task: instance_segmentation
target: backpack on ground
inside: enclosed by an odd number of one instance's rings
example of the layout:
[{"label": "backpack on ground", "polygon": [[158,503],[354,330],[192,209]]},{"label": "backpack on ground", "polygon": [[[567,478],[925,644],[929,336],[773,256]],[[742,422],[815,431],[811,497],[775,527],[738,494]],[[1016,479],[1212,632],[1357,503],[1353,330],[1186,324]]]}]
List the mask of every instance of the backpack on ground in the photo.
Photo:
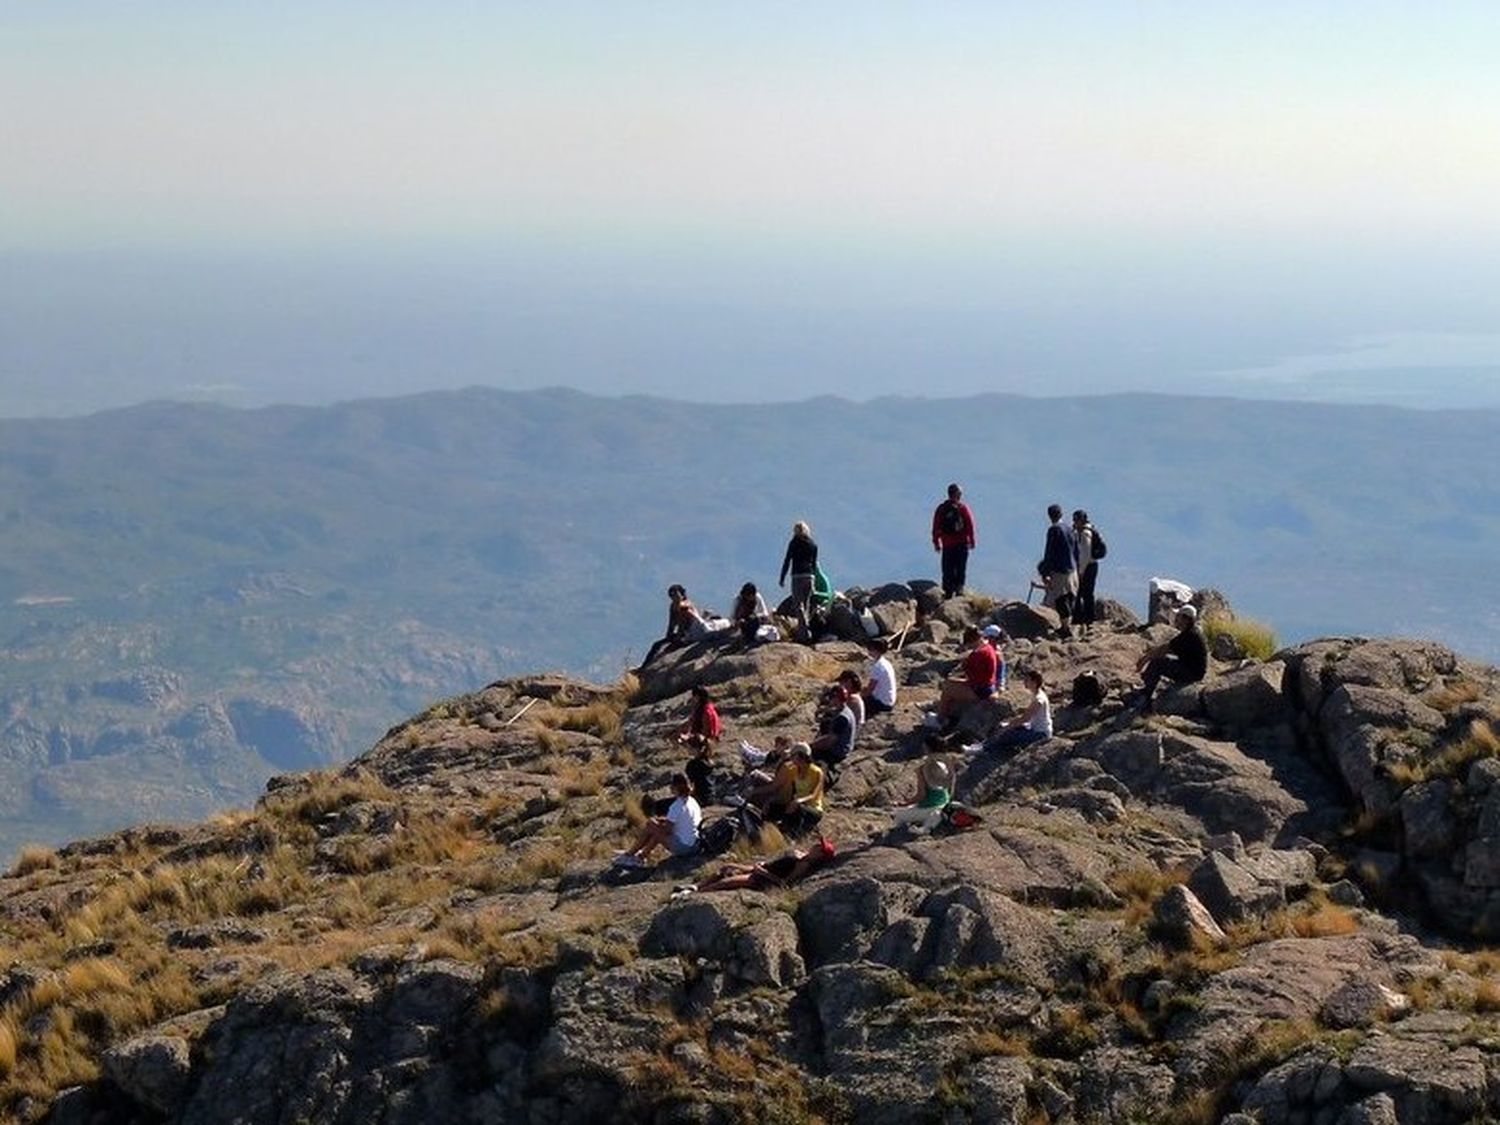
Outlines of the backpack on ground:
[{"label": "backpack on ground", "polygon": [[1091,671],[1085,671],[1078,674],[1073,681],[1071,699],[1074,706],[1093,707],[1103,702],[1104,696],[1103,685],[1097,674]]},{"label": "backpack on ground", "polygon": [[1089,527],[1092,543],[1092,559],[1097,561],[1106,557],[1108,549],[1105,541],[1098,529],[1090,523]]},{"label": "backpack on ground", "polygon": [[943,534],[954,536],[965,534],[967,529],[961,506],[953,501],[945,501],[939,525]]},{"label": "backpack on ground", "polygon": [[944,807],[943,811],[942,822],[948,827],[955,830],[963,830],[976,827],[983,822],[983,818],[978,812],[955,800]]},{"label": "backpack on ground", "polygon": [[703,827],[699,837],[699,849],[702,854],[712,857],[722,855],[732,847],[739,831],[739,821],[735,815],[731,814],[718,817]]}]

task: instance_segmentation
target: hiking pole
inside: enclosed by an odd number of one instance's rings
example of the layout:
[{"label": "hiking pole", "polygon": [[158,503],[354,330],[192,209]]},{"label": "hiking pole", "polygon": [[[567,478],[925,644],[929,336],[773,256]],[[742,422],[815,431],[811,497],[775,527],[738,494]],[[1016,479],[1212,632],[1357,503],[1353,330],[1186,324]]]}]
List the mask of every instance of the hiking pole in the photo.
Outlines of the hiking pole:
[{"label": "hiking pole", "polygon": [[526,703],[518,712],[505,722],[504,726],[510,726],[530,710],[540,700],[533,698]]}]

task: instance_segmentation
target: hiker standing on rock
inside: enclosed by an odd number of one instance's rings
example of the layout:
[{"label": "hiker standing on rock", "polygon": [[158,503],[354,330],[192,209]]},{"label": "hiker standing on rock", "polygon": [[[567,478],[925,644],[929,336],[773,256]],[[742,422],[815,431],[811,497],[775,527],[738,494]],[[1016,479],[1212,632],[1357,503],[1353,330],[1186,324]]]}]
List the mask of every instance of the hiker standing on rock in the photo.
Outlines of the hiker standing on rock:
[{"label": "hiker standing on rock", "polygon": [[962,594],[965,584],[968,553],[976,546],[975,523],[971,510],[962,500],[962,488],[956,483],[950,483],[947,489],[947,499],[938,505],[933,514],[931,531],[934,550],[941,553],[942,588],[944,600]]},{"label": "hiker standing on rock", "polygon": [[811,642],[810,605],[817,573],[818,547],[812,537],[809,525],[802,520],[793,525],[791,538],[787,546],[780,572],[779,585],[784,587],[789,573],[791,577],[791,595],[794,601],[800,631],[799,638]]},{"label": "hiker standing on rock", "polygon": [[1060,505],[1054,503],[1048,507],[1049,524],[1045,544],[1044,555],[1037,568],[1046,588],[1043,605],[1053,608],[1058,614],[1060,622],[1058,636],[1063,639],[1071,638],[1071,618],[1074,602],[1078,589],[1078,578],[1072,533],[1061,523],[1063,511]]},{"label": "hiker standing on rock", "polygon": [[1073,619],[1081,628],[1085,636],[1090,635],[1096,618],[1095,605],[1095,589],[1099,570],[1098,561],[1103,557],[1102,540],[1093,527],[1085,510],[1079,509],[1073,512],[1072,519],[1078,577],[1078,595]]}]

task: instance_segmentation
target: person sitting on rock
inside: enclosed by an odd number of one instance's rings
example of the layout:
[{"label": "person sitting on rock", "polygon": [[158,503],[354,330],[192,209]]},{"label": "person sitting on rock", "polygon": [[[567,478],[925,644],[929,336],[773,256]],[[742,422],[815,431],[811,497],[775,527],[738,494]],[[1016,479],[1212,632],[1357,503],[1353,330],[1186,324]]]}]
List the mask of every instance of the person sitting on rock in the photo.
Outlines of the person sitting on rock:
[{"label": "person sitting on rock", "polygon": [[1000,657],[976,627],[967,627],[961,637],[969,650],[958,673],[945,680],[941,687],[936,712],[929,719],[935,718],[938,724],[947,727],[955,725],[962,710],[972,704],[992,697],[995,693]]},{"label": "person sitting on rock", "polygon": [[861,691],[861,681],[858,673],[851,669],[845,669],[838,674],[837,683],[844,688],[846,705],[850,710],[855,720],[856,734],[866,721],[867,711]]},{"label": "person sitting on rock", "polygon": [[654,643],[648,651],[640,667],[645,667],[658,657],[662,652],[685,643],[696,635],[706,632],[707,627],[702,616],[687,596],[685,588],[678,583],[668,587],[669,607],[668,623],[665,635]]},{"label": "person sitting on rock", "polygon": [[819,734],[809,743],[813,760],[824,766],[836,767],[846,759],[854,747],[857,731],[857,724],[853,713],[848,704],[847,692],[841,684],[834,684],[827,689],[822,698],[819,714]]},{"label": "person sitting on rock", "polygon": [[716,744],[722,735],[722,723],[709,690],[701,685],[692,687],[690,694],[693,700],[693,707],[688,719],[678,734],[678,741],[695,749]]},{"label": "person sitting on rock", "polygon": [[816,870],[832,861],[836,853],[832,843],[820,835],[815,843],[804,849],[794,849],[776,859],[763,863],[744,864],[734,863],[724,865],[709,879],[697,884],[683,884],[674,891],[674,898],[696,893],[748,889],[761,891],[791,886]]},{"label": "person sitting on rock", "polygon": [[665,847],[672,856],[685,856],[695,854],[699,845],[699,833],[702,817],[701,808],[693,796],[689,779],[684,773],[673,775],[671,786],[675,797],[665,815],[650,818],[643,827],[634,847],[617,855],[614,862],[617,867],[645,867],[647,858],[657,847]]},{"label": "person sitting on rock", "polygon": [[823,814],[825,771],[814,761],[808,743],[795,743],[769,784],[751,793],[749,799],[759,807],[764,819],[775,824],[794,838],[816,827]]},{"label": "person sitting on rock", "polygon": [[1207,673],[1208,649],[1206,637],[1198,626],[1196,609],[1189,605],[1179,608],[1173,620],[1179,632],[1167,642],[1149,649],[1137,662],[1137,671],[1143,675],[1143,686],[1138,697],[1141,713],[1150,714],[1153,709],[1153,697],[1159,681],[1164,678],[1183,684],[1201,681]]},{"label": "person sitting on rock", "polygon": [[889,656],[890,643],[880,637],[869,641],[866,647],[872,658],[872,664],[869,670],[867,683],[861,692],[867,717],[873,717],[893,710],[897,700],[897,681],[894,667]]},{"label": "person sitting on rock", "polygon": [[948,746],[941,737],[930,733],[924,741],[925,756],[917,771],[916,799],[913,805],[894,810],[892,814],[896,826],[905,826],[915,833],[929,832],[941,821],[944,810],[952,800],[954,785],[954,771],[946,756]]},{"label": "person sitting on rock", "polygon": [[762,595],[758,591],[755,584],[746,582],[742,587],[731,612],[731,621],[746,642],[752,642],[756,639],[757,631],[773,619]]},{"label": "person sitting on rock", "polygon": [[1007,665],[1004,652],[1004,644],[1006,637],[1003,629],[1000,625],[992,623],[984,626],[980,631],[981,635],[995,652],[997,664],[997,672],[996,681],[998,690],[1004,690],[1007,685]]},{"label": "person sitting on rock", "polygon": [[1025,709],[1009,719],[983,744],[983,751],[1015,750],[1053,737],[1053,723],[1050,703],[1042,673],[1035,669],[1026,669],[1022,678],[1033,697]]}]

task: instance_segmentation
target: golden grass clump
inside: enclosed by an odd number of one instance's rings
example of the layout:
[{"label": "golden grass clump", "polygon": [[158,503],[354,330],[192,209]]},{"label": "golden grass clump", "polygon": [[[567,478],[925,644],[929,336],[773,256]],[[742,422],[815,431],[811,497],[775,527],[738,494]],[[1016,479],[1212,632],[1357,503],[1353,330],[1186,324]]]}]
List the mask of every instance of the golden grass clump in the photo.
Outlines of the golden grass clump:
[{"label": "golden grass clump", "polygon": [[0,1020],[0,1079],[7,1079],[15,1072],[17,1061],[17,1038],[15,1030],[9,1019]]},{"label": "golden grass clump", "polygon": [[347,773],[315,772],[304,775],[296,785],[270,793],[261,800],[266,813],[283,821],[307,825],[316,825],[329,815],[362,801],[394,801],[399,795],[369,770],[360,769]]},{"label": "golden grass clump", "polygon": [[1484,689],[1481,684],[1473,680],[1459,680],[1431,690],[1425,697],[1425,701],[1429,706],[1446,715],[1451,715],[1465,704],[1477,701],[1483,694]]},{"label": "golden grass clump", "polygon": [[1140,925],[1150,917],[1156,902],[1171,886],[1185,882],[1188,875],[1186,867],[1175,867],[1164,870],[1149,864],[1118,871],[1108,881],[1109,888],[1125,902],[1123,921],[1129,925]]},{"label": "golden grass clump", "polygon": [[1254,619],[1219,613],[1206,615],[1203,624],[1203,630],[1211,646],[1219,636],[1229,636],[1247,656],[1256,660],[1268,660],[1279,648],[1274,631],[1268,626]]},{"label": "golden grass clump", "polygon": [[23,877],[40,871],[55,869],[59,864],[59,858],[54,849],[41,845],[26,845],[21,851],[9,874],[13,877]]}]

